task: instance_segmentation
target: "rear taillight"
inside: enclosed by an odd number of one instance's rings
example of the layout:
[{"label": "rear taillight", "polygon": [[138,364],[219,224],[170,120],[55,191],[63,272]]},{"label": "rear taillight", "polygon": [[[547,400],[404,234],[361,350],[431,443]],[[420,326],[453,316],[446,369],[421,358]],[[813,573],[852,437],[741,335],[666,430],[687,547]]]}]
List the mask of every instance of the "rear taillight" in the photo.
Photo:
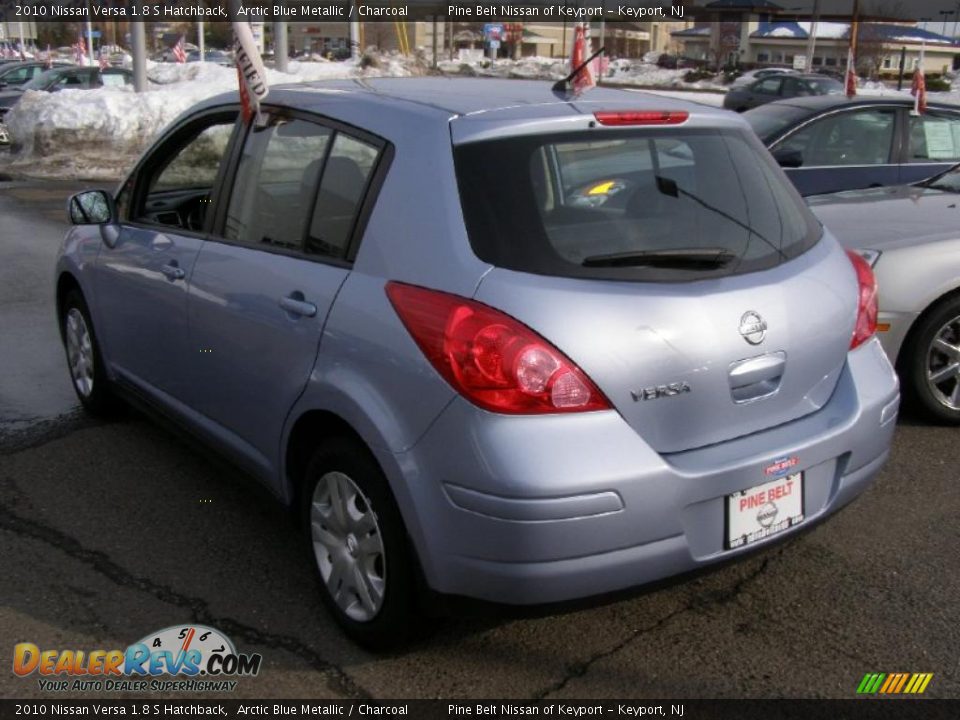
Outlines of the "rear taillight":
[{"label": "rear taillight", "polygon": [[610,403],[588,377],[558,350],[518,321],[486,305],[454,295],[390,281],[386,287],[387,294],[404,325],[436,370],[461,394],[476,405],[494,412],[514,414],[534,414],[576,412],[609,409]]},{"label": "rear taillight", "polygon": [[868,262],[856,252],[847,250],[847,254],[855,269],[859,287],[857,317],[850,348],[854,349],[874,335],[877,329],[878,308],[877,285],[875,276]]},{"label": "rear taillight", "polygon": [[593,114],[600,125],[611,126],[656,125],[676,125],[684,122],[689,118],[689,113],[685,111],[598,111]]}]

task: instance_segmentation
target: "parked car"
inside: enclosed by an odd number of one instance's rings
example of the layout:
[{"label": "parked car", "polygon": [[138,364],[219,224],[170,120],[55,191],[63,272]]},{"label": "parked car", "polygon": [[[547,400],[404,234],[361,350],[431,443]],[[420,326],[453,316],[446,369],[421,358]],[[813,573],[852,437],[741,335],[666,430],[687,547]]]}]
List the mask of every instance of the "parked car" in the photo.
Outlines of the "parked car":
[{"label": "parked car", "polygon": [[844,84],[834,79],[818,74],[794,74],[776,73],[776,74],[762,78],[744,86],[734,86],[724,95],[723,108],[741,112],[778,100],[789,98],[826,95],[844,95]]},{"label": "parked car", "polygon": [[960,165],[921,184],[853,191],[809,198],[813,211],[847,248],[856,249],[873,267],[879,282],[879,337],[890,360],[896,364],[907,397],[931,417],[942,422],[960,425],[960,209]]},{"label": "parked car", "polygon": [[783,100],[748,111],[744,116],[798,189],[804,196],[861,188],[914,183],[944,172],[960,161],[960,107],[938,102],[929,102],[927,112],[919,116],[912,115],[914,101],[911,97],[862,97],[829,96]]},{"label": "parked car", "polygon": [[776,75],[794,75],[798,72],[790,68],[776,67],[765,67],[746,71],[734,80],[731,85],[731,89],[738,89],[750,85],[759,80],[768,77]]},{"label": "parked car", "polygon": [[107,86],[133,85],[133,75],[131,71],[119,68],[107,68],[102,70],[97,67],[66,66],[47,70],[21,86],[0,91],[0,144],[8,144],[10,140],[4,121],[5,115],[20,99],[27,90],[54,92],[64,89],[94,89]]},{"label": "parked car", "polygon": [[[210,49],[204,51],[204,61],[225,66],[232,66],[234,62],[232,56],[228,53],[221,50]],[[200,51],[198,49],[187,53],[186,62],[199,62],[200,58]]]},{"label": "parked car", "polygon": [[[25,84],[42,73],[49,69],[44,61],[29,61],[27,62],[11,62],[0,66],[0,91]],[[55,61],[53,67],[68,67],[70,63]]]},{"label": "parked car", "polygon": [[101,413],[118,397],[135,398],[224,453],[289,504],[297,504],[324,601],[349,635],[370,646],[396,642],[410,631],[418,584],[435,591],[518,605],[567,600],[621,589],[732,558],[827,517],[862,492],[887,458],[899,402],[898,381],[875,335],[875,283],[867,262],[843,250],[815,219],[741,117],[697,104],[598,87],[572,104],[544,83],[501,80],[381,78],[273,87],[255,131],[240,119],[236,93],[211,99],[172,123],[114,194],[90,190],[69,200],[71,228],[57,260],[56,303],[72,382],[85,409]]}]

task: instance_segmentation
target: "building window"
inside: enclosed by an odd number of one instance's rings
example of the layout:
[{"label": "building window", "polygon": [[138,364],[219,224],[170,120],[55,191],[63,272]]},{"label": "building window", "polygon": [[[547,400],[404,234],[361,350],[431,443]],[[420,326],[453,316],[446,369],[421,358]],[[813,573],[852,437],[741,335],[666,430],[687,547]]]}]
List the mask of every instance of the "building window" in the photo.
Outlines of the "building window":
[{"label": "building window", "polygon": [[890,57],[885,57],[883,61],[883,68],[888,69],[892,68],[892,58]]},{"label": "building window", "polygon": [[792,65],[794,61],[794,55],[788,54],[784,56],[784,62]]},{"label": "building window", "polygon": [[764,52],[757,54],[757,62],[762,63],[766,63],[770,61],[770,57],[768,53]]},{"label": "building window", "polygon": [[825,58],[825,65],[828,67],[836,67],[837,65],[837,59],[833,57],[829,57]]},{"label": "building window", "polygon": [[777,63],[781,63],[785,60],[784,59],[783,53],[779,52],[776,52],[772,54],[773,62]]},{"label": "building window", "polygon": [[814,56],[813,59],[813,63],[812,61],[813,66],[822,66],[823,64],[823,58],[819,56]]}]

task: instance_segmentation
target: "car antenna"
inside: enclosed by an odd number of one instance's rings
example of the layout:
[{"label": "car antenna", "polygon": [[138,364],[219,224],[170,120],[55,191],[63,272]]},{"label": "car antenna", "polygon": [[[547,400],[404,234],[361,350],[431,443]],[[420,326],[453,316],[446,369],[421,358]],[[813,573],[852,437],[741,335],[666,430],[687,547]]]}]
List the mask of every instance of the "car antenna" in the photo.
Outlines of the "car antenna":
[{"label": "car antenna", "polygon": [[566,77],[558,81],[553,85],[552,90],[557,93],[565,93],[569,91],[569,85],[578,74],[591,62],[600,55],[605,52],[605,47],[601,47],[587,58]]}]

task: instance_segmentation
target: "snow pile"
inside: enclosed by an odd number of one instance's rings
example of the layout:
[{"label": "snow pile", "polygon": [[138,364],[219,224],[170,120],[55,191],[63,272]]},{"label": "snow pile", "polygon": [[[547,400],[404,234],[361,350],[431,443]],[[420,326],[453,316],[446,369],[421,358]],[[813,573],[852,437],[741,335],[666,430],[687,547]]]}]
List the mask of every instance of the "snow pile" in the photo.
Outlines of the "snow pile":
[{"label": "snow pile", "polygon": [[[493,61],[487,59],[440,61],[437,66],[442,73],[486,77],[555,80],[565,77],[570,71],[569,63],[564,59],[532,56],[516,60],[500,59]],[[724,86],[719,81],[703,80],[688,84],[683,80],[689,69],[665,69],[651,63],[628,59],[618,59],[611,61],[602,82],[608,85],[638,86],[652,88],[720,89]]]},{"label": "snow pile", "polygon": [[[108,87],[95,90],[65,90],[55,93],[27,91],[5,118],[15,151],[10,162],[10,168],[34,174],[113,180],[123,175],[165,126],[196,103],[221,93],[237,90],[236,69],[209,63],[159,63],[148,66],[149,89],[139,95],[129,87]],[[373,61],[376,66],[355,61],[339,62],[290,62],[288,74],[267,69],[268,82],[272,85],[328,79],[413,75],[421,72],[418,62],[399,56],[379,56]]]}]

